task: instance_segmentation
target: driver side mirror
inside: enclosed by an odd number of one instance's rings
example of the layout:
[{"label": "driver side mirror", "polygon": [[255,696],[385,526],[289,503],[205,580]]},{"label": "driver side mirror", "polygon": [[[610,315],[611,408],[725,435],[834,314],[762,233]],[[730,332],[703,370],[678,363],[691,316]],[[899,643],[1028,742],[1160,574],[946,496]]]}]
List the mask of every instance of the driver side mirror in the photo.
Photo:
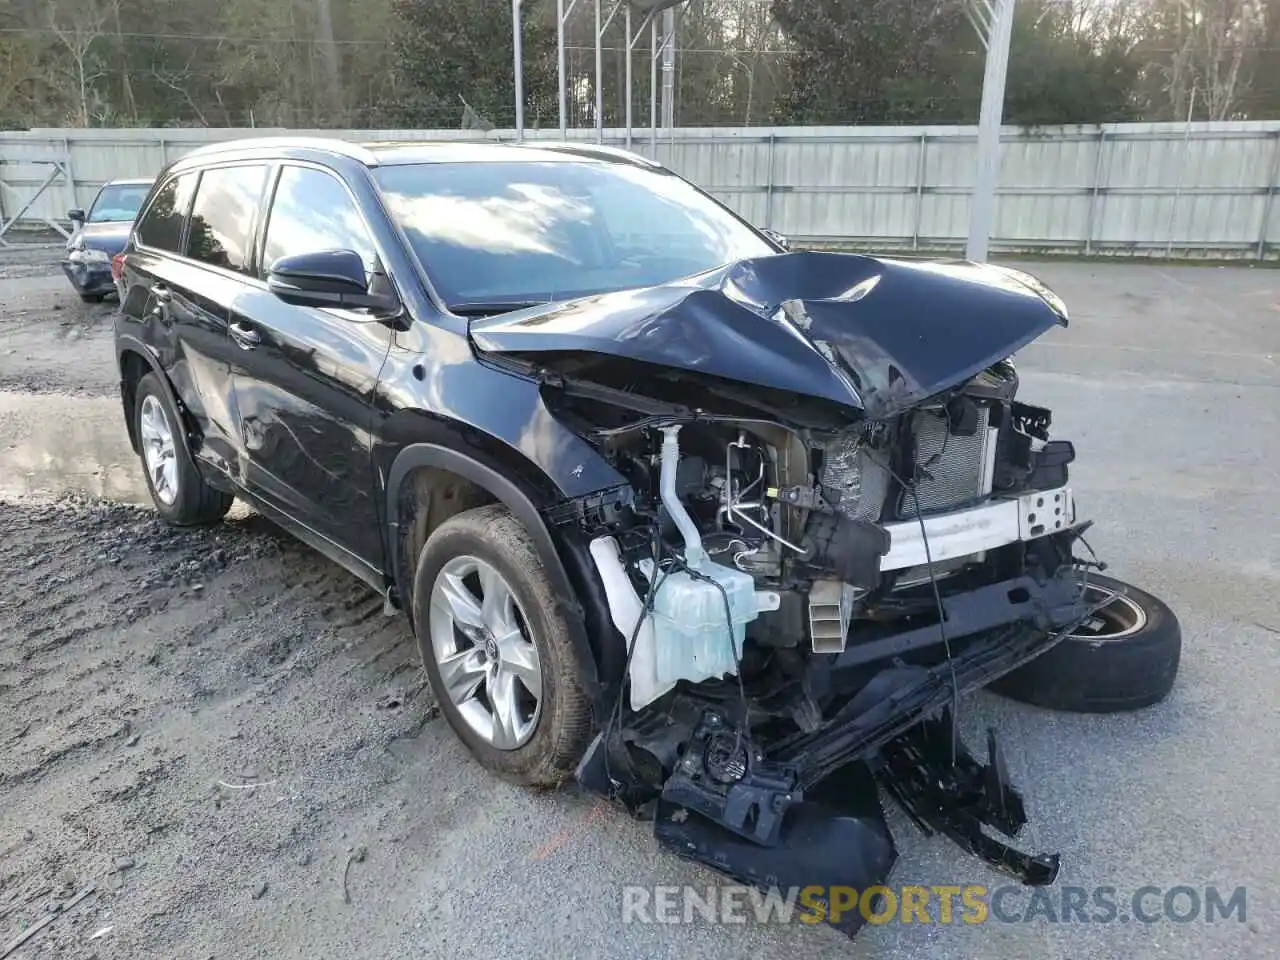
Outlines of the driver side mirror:
[{"label": "driver side mirror", "polygon": [[791,248],[791,244],[789,239],[785,236],[771,229],[763,228],[760,232],[766,236],[771,241],[783,250],[788,252]]},{"label": "driver side mirror", "polygon": [[75,208],[68,211],[68,218],[73,223],[83,223],[86,218],[86,214],[84,210],[79,208]]},{"label": "driver side mirror", "polygon": [[376,272],[372,281],[367,281],[364,261],[356,252],[349,250],[327,250],[278,258],[270,267],[267,280],[269,290],[282,301],[295,305],[349,309],[368,309],[379,314],[394,313],[401,306],[387,278]]}]

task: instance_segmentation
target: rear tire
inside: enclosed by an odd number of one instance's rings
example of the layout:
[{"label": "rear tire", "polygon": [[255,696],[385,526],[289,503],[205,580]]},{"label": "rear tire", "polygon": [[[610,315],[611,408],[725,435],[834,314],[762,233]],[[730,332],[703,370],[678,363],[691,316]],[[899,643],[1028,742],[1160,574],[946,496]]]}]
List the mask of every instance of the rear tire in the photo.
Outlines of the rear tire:
[{"label": "rear tire", "polygon": [[1106,597],[1102,590],[1120,594],[1080,628],[1039,657],[993,682],[990,689],[1014,700],[1054,710],[1084,713],[1122,712],[1146,707],[1162,701],[1172,689],[1180,663],[1181,639],[1180,624],[1171,609],[1155,596],[1113,578],[1091,574],[1088,581],[1100,600]]},{"label": "rear tire", "polygon": [[80,293],[79,297],[81,301],[87,304],[95,304],[100,303],[104,300],[105,294],[91,293]]},{"label": "rear tire", "polygon": [[413,585],[413,625],[426,671],[440,709],[453,730],[484,767],[506,778],[527,786],[555,786],[570,778],[592,735],[592,711],[563,610],[533,542],[520,522],[503,506],[495,503],[456,514],[433,531],[419,555]]},{"label": "rear tire", "polygon": [[179,415],[157,375],[153,371],[140,378],[135,392],[134,429],[145,479],[157,512],[169,524],[179,526],[210,524],[222,520],[235,498],[208,485],[201,476],[188,450],[186,433]]}]

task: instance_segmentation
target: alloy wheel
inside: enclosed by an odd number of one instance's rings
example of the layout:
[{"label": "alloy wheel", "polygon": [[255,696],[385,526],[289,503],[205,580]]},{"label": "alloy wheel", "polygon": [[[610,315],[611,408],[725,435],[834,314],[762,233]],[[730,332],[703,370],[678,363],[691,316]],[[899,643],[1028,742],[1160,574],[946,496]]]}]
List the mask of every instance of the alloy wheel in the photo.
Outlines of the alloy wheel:
[{"label": "alloy wheel", "polygon": [[166,506],[172,505],[178,496],[178,474],[174,434],[162,405],[154,394],[149,394],[143,398],[139,422],[139,435],[145,465],[155,496]]},{"label": "alloy wheel", "polygon": [[511,751],[524,745],[532,736],[539,720],[543,693],[541,664],[525,618],[509,584],[492,564],[475,557],[463,555],[450,559],[438,573],[431,591],[429,633],[443,691],[472,730],[494,748]]}]

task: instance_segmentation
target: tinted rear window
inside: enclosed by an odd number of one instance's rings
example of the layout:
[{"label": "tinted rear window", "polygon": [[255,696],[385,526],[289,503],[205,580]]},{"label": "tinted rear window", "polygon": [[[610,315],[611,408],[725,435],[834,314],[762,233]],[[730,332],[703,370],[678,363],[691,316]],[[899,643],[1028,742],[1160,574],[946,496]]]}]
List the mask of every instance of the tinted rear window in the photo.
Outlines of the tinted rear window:
[{"label": "tinted rear window", "polygon": [[173,178],[160,188],[137,227],[138,240],[142,245],[173,252],[180,252],[183,227],[186,218],[197,177],[196,173],[186,173]]},{"label": "tinted rear window", "polygon": [[268,167],[260,164],[208,169],[201,176],[192,210],[187,240],[187,255],[202,262],[241,272],[249,272],[253,223],[261,197]]}]

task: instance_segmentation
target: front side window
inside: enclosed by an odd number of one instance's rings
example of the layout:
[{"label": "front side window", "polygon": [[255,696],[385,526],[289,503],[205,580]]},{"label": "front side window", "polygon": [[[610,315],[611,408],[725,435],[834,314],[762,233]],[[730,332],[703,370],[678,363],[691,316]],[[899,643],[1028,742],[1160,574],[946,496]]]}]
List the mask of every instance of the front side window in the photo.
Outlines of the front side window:
[{"label": "front side window", "polygon": [[254,215],[259,205],[268,167],[262,164],[207,169],[202,173],[192,209],[187,240],[187,256],[199,261],[239,272],[248,272]]},{"label": "front side window", "polygon": [[454,309],[539,302],[660,284],[697,274],[733,261],[775,252],[761,236],[707,195],[670,173],[618,163],[563,161],[408,164],[382,166],[374,172],[388,208],[408,236],[411,246],[445,301]]},{"label": "front side window", "polygon": [[353,201],[342,184],[330,174],[311,168],[287,166],[282,169],[275,192],[266,231],[262,263],[264,273],[280,257],[331,250],[351,250],[363,257],[367,274],[372,272],[376,258],[375,249]]},{"label": "front side window", "polygon": [[184,225],[197,179],[196,173],[185,173],[171,179],[159,189],[136,229],[138,241],[142,245],[175,253],[180,252]]},{"label": "front side window", "polygon": [[150,190],[150,184],[109,185],[103,187],[96,198],[87,218],[89,223],[128,222],[135,219]]}]

